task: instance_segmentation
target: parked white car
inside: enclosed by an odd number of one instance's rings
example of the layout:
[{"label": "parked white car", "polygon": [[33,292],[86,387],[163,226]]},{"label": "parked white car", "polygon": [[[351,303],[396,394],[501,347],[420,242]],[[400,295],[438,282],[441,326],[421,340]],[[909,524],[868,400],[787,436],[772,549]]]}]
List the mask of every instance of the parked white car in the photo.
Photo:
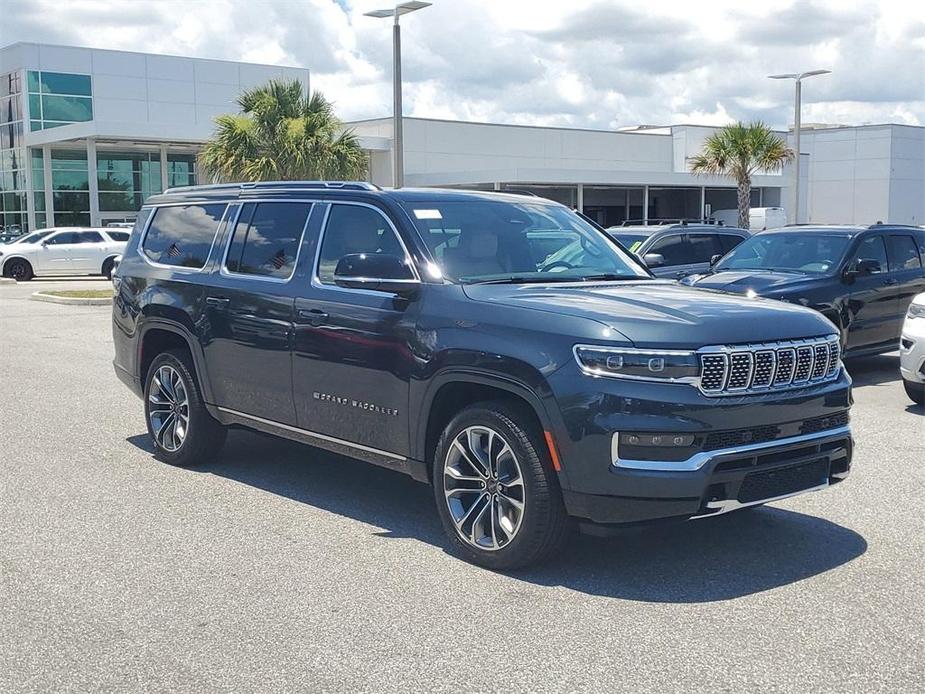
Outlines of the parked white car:
[{"label": "parked white car", "polygon": [[61,227],[34,232],[14,242],[0,247],[0,275],[25,282],[35,276],[86,275],[103,275],[110,279],[115,257],[122,254],[130,235],[129,231],[118,229],[80,228],[65,228]]},{"label": "parked white car", "polygon": [[900,348],[900,368],[906,392],[913,401],[919,404],[925,404],[925,293],[921,293],[914,298],[908,309],[902,330]]}]

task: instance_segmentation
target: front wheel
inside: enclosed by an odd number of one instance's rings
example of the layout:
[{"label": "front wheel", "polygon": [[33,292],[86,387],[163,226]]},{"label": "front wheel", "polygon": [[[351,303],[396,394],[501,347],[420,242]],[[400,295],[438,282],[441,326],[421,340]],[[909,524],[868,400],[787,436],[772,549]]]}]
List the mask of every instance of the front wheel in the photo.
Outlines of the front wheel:
[{"label": "front wheel", "polygon": [[188,354],[179,350],[172,350],[160,354],[154,359],[148,371],[145,386],[145,413],[148,431],[155,450],[156,457],[170,464],[185,467],[206,462],[220,451],[226,436],[226,428],[210,416],[204,405],[189,360]]},{"label": "front wheel", "polygon": [[4,269],[4,275],[17,281],[28,281],[32,279],[34,275],[33,269],[29,262],[20,258],[16,258],[9,261]]},{"label": "front wheel", "polygon": [[909,398],[914,402],[920,405],[925,404],[925,383],[918,383],[907,380],[904,379],[904,388]]},{"label": "front wheel", "polygon": [[566,537],[568,522],[556,475],[538,427],[520,409],[502,401],[472,405],[459,413],[445,429],[437,445],[433,466],[433,485],[440,518],[455,550],[470,561],[493,569],[504,570],[519,568],[544,559],[560,548]]}]

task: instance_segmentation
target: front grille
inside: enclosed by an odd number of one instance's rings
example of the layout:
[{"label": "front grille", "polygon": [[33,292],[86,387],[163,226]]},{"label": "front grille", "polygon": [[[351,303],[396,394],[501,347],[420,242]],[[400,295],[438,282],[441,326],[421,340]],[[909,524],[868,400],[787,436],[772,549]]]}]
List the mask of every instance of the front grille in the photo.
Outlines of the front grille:
[{"label": "front grille", "polygon": [[831,429],[847,426],[849,422],[849,413],[847,410],[836,414],[828,416],[805,420],[800,429],[800,434],[810,434]]},{"label": "front grille", "polygon": [[767,425],[759,427],[710,433],[704,438],[703,450],[710,451],[776,440],[780,435],[781,427],[777,425]]},{"label": "front grille", "polygon": [[836,378],[839,372],[840,358],[839,342],[836,336],[812,339],[755,345],[706,347],[699,351],[701,367],[700,388],[705,395],[732,395],[776,389],[796,388]]},{"label": "front grille", "polygon": [[825,484],[828,478],[829,470],[829,460],[825,458],[807,463],[763,472],[758,472],[747,475],[744,479],[739,489],[737,500],[742,503],[748,503],[795,493]]}]

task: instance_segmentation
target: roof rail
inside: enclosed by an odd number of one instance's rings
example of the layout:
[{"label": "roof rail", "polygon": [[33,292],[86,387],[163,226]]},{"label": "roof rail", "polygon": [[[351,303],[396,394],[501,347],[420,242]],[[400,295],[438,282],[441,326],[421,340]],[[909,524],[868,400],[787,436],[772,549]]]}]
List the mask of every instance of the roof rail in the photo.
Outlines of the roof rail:
[{"label": "roof rail", "polygon": [[500,190],[496,191],[491,191],[501,193],[519,195],[539,198],[541,196],[534,192],[529,190],[524,189],[510,188]]},{"label": "roof rail", "polygon": [[226,183],[207,184],[194,186],[173,187],[166,190],[165,194],[181,192],[215,190],[235,188],[241,190],[294,189],[335,189],[358,190],[382,190],[379,186],[369,182],[359,181],[264,181],[260,182]]}]

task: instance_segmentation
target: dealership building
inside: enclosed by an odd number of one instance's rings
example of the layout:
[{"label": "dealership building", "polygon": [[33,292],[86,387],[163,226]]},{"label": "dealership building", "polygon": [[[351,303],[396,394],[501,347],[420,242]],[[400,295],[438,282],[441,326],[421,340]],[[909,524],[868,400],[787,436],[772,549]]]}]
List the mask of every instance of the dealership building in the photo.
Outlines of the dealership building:
[{"label": "dealership building", "polygon": [[[197,183],[196,154],[213,129],[213,117],[238,110],[234,100],[242,90],[275,79],[298,79],[309,89],[308,69],[29,43],[17,43],[0,49],[0,180],[3,228],[24,230],[56,225],[96,224],[133,219],[144,198],[169,187]],[[737,205],[734,183],[728,178],[691,175],[688,162],[715,128],[698,125],[645,126],[609,131],[405,118],[404,123],[405,185],[529,191],[577,207],[607,226],[633,220],[696,218]],[[825,223],[871,223],[877,220],[925,225],[925,127],[886,124],[855,126],[804,125],[801,140],[801,221]],[[391,184],[392,121],[387,118],[350,123],[370,157],[369,180],[386,187]],[[785,206],[791,215],[792,173],[790,168],[754,176],[752,206]]]}]

